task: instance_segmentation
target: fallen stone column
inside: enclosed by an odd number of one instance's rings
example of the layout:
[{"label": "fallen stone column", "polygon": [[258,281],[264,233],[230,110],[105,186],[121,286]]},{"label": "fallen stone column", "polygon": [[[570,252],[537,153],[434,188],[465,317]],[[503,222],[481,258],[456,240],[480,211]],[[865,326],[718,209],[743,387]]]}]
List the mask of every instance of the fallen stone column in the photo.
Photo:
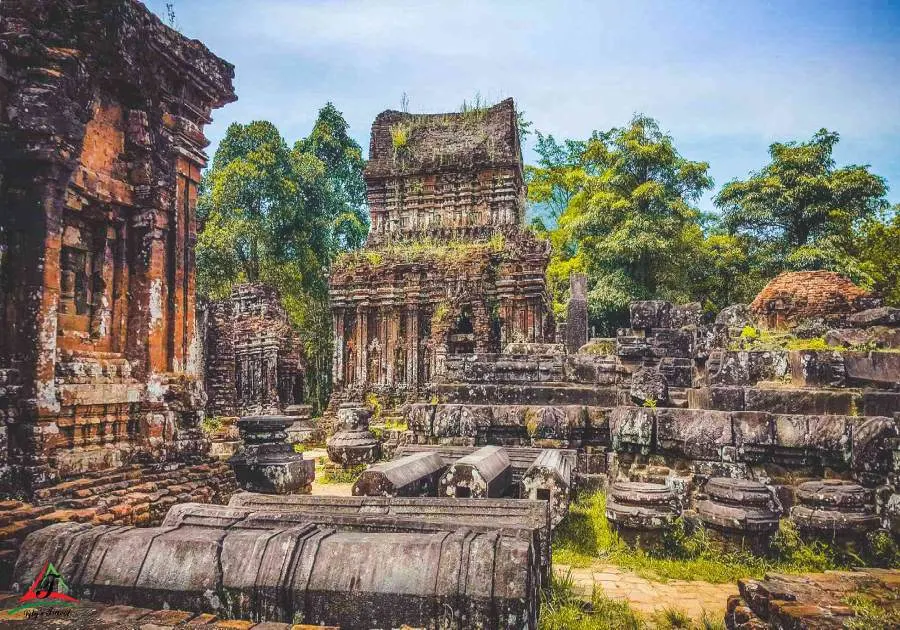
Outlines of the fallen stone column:
[{"label": "fallen stone column", "polygon": [[[318,517],[327,516],[333,518],[352,515],[381,516],[388,518],[413,518],[421,522],[434,522],[455,527],[487,524],[494,528],[515,529],[527,528],[532,531],[539,554],[544,578],[549,576],[550,563],[551,524],[547,504],[543,501],[504,499],[465,499],[408,497],[352,497],[330,496],[276,495],[241,492],[233,495],[227,507],[192,504],[173,506],[162,523],[162,527],[172,527],[182,523],[199,523],[198,518],[225,518],[224,527],[237,522],[244,508],[259,511],[291,512]],[[229,513],[229,508],[240,511]]]},{"label": "fallen stone column", "polygon": [[233,528],[184,525],[173,529],[97,526],[69,523],[56,524],[30,534],[24,543],[15,571],[15,581],[23,591],[47,562],[54,562],[74,596],[103,602],[211,613],[224,617],[340,626],[344,630],[402,626],[456,628],[536,628],[539,578],[532,562],[536,555],[530,541],[498,531],[476,532],[466,527],[451,531],[400,533],[344,531],[311,523],[288,523],[281,527]]},{"label": "fallen stone column", "polygon": [[522,497],[534,500],[546,500],[548,504],[552,526],[556,527],[567,514],[572,489],[571,485],[573,465],[571,459],[565,456],[563,452],[553,449],[548,449],[542,451],[522,477]]},{"label": "fallen stone column", "polygon": [[352,492],[353,496],[432,496],[436,495],[440,478],[446,467],[441,457],[436,452],[421,452],[390,461],[373,465],[366,469],[353,485]]},{"label": "fallen stone column", "polygon": [[512,483],[512,470],[508,455],[503,448],[496,446],[486,446],[454,462],[440,480],[439,496],[451,496],[459,498],[494,498],[503,496]]}]

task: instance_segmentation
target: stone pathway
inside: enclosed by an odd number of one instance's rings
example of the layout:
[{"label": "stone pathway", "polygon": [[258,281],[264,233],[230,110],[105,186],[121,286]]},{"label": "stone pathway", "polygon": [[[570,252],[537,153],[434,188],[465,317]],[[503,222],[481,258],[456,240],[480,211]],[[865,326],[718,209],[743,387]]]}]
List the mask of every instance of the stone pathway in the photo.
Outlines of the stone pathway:
[{"label": "stone pathway", "polygon": [[587,568],[576,568],[558,564],[553,567],[557,575],[565,575],[570,572],[577,593],[589,599],[595,585],[612,599],[628,601],[635,610],[648,615],[666,608],[680,609],[695,620],[701,620],[704,610],[711,619],[722,619],[725,615],[728,596],[739,593],[735,583],[715,584],[702,581],[671,580],[667,582],[653,582],[615,565],[598,563]]}]

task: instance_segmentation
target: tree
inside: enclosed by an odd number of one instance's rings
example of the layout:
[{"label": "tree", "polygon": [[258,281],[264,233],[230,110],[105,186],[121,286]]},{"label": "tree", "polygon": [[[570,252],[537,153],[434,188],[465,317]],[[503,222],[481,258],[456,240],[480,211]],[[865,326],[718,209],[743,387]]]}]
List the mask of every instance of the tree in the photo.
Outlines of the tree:
[{"label": "tree", "polygon": [[534,148],[539,157],[537,166],[525,165],[525,176],[528,187],[528,200],[538,211],[537,218],[543,223],[542,215],[549,219],[553,228],[574,195],[579,190],[583,180],[580,176],[589,165],[584,164],[583,157],[587,141],[565,140],[560,144],[553,135],[536,132],[537,141]]},{"label": "tree", "polygon": [[832,254],[836,248],[845,251],[851,249],[856,230],[863,222],[876,216],[887,207],[885,179],[869,172],[868,166],[852,165],[837,169],[831,152],[839,140],[839,134],[821,128],[808,143],[774,143],[769,147],[770,163],[743,181],[735,180],[724,186],[715,199],[715,203],[723,212],[723,222],[730,234],[745,234],[759,241],[773,245],[785,266],[802,269],[828,267],[836,264]]},{"label": "tree", "polygon": [[368,229],[361,148],[349,135],[347,122],[331,103],[322,108],[310,135],[290,148],[275,126],[266,121],[230,125],[202,182],[197,211],[201,226],[196,247],[198,291],[209,298],[226,298],[234,284],[247,281],[266,283],[279,289],[282,302],[295,325],[306,334],[306,354],[311,366],[308,388],[321,406],[326,400],[329,386],[331,351],[330,317],[327,296],[327,269],[339,252],[361,246]]},{"label": "tree", "polygon": [[900,307],[900,204],[898,204],[882,219],[869,220],[862,226],[859,250],[859,269],[867,277],[866,286],[883,296],[887,305]]},{"label": "tree", "polygon": [[557,240],[573,241],[576,252],[567,259],[556,259],[555,263],[584,268],[590,277],[589,307],[596,324],[609,333],[624,320],[630,301],[658,297],[680,300],[685,298],[687,263],[693,256],[702,233],[699,227],[699,210],[693,205],[712,184],[706,163],[686,160],[675,149],[672,138],[661,131],[656,120],[637,114],[628,126],[594,134],[587,142],[580,158],[582,164],[566,173],[564,184],[572,194],[559,220]]}]

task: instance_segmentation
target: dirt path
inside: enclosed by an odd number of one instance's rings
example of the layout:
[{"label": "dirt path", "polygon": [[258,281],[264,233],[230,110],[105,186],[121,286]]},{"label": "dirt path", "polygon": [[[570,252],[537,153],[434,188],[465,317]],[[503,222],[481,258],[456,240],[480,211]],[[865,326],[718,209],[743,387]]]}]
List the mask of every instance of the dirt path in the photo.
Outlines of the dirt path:
[{"label": "dirt path", "polygon": [[598,563],[587,568],[577,568],[556,564],[553,569],[560,575],[565,575],[570,571],[577,593],[589,598],[595,585],[609,597],[613,599],[628,601],[635,610],[646,614],[650,614],[668,607],[680,609],[696,620],[700,620],[705,610],[710,618],[719,619],[724,617],[728,596],[737,593],[737,587],[734,583],[716,584],[700,581],[671,580],[667,582],[656,582],[648,580],[614,565]]}]

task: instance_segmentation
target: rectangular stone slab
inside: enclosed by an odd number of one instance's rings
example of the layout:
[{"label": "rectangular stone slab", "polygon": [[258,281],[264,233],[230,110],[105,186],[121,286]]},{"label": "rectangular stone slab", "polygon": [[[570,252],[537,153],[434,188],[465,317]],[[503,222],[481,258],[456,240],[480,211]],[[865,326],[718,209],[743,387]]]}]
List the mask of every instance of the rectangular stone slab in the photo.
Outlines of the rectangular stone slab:
[{"label": "rectangular stone slab", "polygon": [[352,492],[353,496],[436,496],[439,480],[446,468],[442,458],[436,452],[419,452],[389,461],[371,465],[362,474],[353,485]]},{"label": "rectangular stone slab", "polygon": [[485,446],[453,463],[440,479],[439,496],[493,498],[502,497],[512,483],[512,471],[508,455],[501,446]]},{"label": "rectangular stone slab", "polygon": [[568,511],[569,501],[572,491],[572,481],[573,465],[572,460],[561,451],[553,449],[547,449],[542,451],[534,462],[523,475],[522,482],[522,494],[524,498],[547,501],[551,517],[551,523],[553,527],[560,523]]},{"label": "rectangular stone slab", "polygon": [[176,525],[182,522],[195,522],[188,519],[198,518],[227,520],[231,525],[241,520],[245,508],[256,511],[295,512],[323,519],[328,518],[333,525],[338,517],[358,515],[369,517],[379,516],[412,519],[425,523],[437,523],[445,527],[469,526],[473,523],[481,523],[496,527],[531,530],[538,538],[542,570],[546,575],[550,565],[551,522],[547,503],[543,501],[508,499],[472,499],[438,498],[313,496],[301,495],[271,495],[243,492],[233,495],[228,506],[216,506],[188,504],[194,507],[172,506],[163,523],[163,527]]},{"label": "rectangular stone slab", "polygon": [[[257,529],[194,525],[142,529],[58,523],[34,532],[24,541],[14,577],[21,591],[29,586],[36,568],[49,561],[67,568],[66,581],[73,595],[103,602],[213,613],[221,618],[251,618],[272,621],[335,625],[347,630],[398,626],[457,628],[537,628],[537,595],[540,583],[536,551],[530,539],[495,529],[480,531],[464,527],[449,531],[347,531],[306,522],[284,522]],[[91,545],[84,545],[88,531]]]},{"label": "rectangular stone slab", "polygon": [[[437,452],[441,457],[445,466],[449,466],[457,460],[476,451],[479,447],[466,446],[409,444],[399,447],[396,451],[395,457],[403,457],[416,452]],[[515,482],[519,481],[525,472],[545,449],[528,447],[513,447],[505,446],[513,471],[513,478]],[[573,468],[575,465],[576,451],[572,449],[555,449],[572,461]]]}]

